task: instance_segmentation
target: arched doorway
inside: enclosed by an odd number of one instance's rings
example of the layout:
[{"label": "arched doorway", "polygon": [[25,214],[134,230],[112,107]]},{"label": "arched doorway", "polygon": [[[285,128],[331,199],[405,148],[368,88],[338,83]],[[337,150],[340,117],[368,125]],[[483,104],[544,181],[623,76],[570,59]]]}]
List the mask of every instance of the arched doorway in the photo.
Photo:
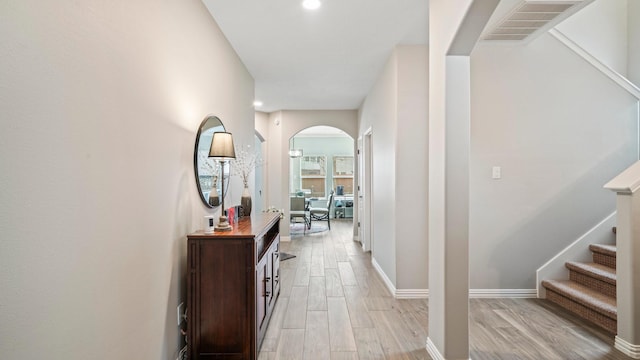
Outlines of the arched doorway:
[{"label": "arched doorway", "polygon": [[[301,216],[292,220],[290,224],[290,233],[292,237],[308,233],[327,231],[331,221],[342,221],[353,222],[354,214],[355,174],[354,139],[342,130],[329,126],[313,126],[300,131],[289,139],[289,186],[288,191],[292,203],[302,197],[305,201],[305,210],[312,209],[327,208],[328,218],[326,222],[317,222],[311,221],[311,226],[306,222],[306,230],[303,223]],[[308,211],[305,216],[312,217]]]}]

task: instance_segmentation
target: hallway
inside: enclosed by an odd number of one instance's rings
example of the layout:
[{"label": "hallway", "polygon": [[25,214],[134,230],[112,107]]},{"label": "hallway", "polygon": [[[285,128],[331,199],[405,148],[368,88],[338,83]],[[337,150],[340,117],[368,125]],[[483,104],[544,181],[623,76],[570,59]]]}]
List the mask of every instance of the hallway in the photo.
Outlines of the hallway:
[{"label": "hallway", "polygon": [[[393,298],[371,264],[370,255],[362,252],[358,243],[352,240],[352,223],[348,221],[332,221],[332,230],[303,237],[294,237],[291,242],[281,242],[281,251],[296,255],[295,258],[281,262],[281,293],[262,345],[259,360],[301,359],[431,359],[426,350],[428,323],[428,300],[397,300]],[[475,360],[518,359],[550,359],[620,360],[629,359],[613,348],[613,337],[546,301],[534,299],[471,299],[470,307],[471,358]]]}]

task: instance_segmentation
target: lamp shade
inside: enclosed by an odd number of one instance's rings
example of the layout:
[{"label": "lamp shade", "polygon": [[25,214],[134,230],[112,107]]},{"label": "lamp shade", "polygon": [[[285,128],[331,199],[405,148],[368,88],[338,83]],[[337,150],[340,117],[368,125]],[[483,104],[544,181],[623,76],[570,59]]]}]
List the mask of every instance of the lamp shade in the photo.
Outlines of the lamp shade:
[{"label": "lamp shade", "polygon": [[215,132],[213,135],[209,156],[220,160],[228,160],[236,158],[235,153],[233,141],[232,134],[227,132]]}]

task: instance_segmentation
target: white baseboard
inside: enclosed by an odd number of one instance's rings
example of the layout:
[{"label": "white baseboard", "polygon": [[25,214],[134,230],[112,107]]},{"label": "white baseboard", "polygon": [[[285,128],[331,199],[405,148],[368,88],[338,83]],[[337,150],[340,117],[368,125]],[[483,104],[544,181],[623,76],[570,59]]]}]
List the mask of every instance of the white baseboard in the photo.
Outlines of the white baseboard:
[{"label": "white baseboard", "polygon": [[[426,348],[428,352],[428,353],[432,358],[434,360],[446,360],[433,343],[429,337],[428,336],[427,341]],[[471,358],[467,359],[471,360]]]},{"label": "white baseboard", "polygon": [[378,273],[381,277],[383,281],[392,295],[393,296],[395,297],[396,291],[396,289],[394,285],[383,270],[382,269],[375,259],[376,258],[372,258],[372,264],[374,268]]},{"label": "white baseboard", "polygon": [[[469,289],[469,298],[537,298],[537,289]],[[372,265],[382,279],[387,288],[393,297],[397,299],[424,299],[429,297],[429,289],[397,289],[395,286],[374,258],[372,258]]]},{"label": "white baseboard", "polygon": [[396,289],[396,288],[377,262],[374,257],[372,259],[372,264],[374,268],[380,276],[393,297],[397,299],[421,299],[428,298],[429,290],[427,289]]},{"label": "white baseboard", "polygon": [[634,345],[619,337],[617,335],[615,338],[615,348],[619,350],[626,355],[634,359],[640,359],[640,345]]},{"label": "white baseboard", "polygon": [[537,298],[537,289],[469,289],[469,298]]},{"label": "white baseboard", "polygon": [[395,298],[398,299],[423,299],[428,298],[429,294],[429,290],[427,289],[396,289],[395,294]]},{"label": "white baseboard", "polygon": [[433,359],[434,360],[445,360],[445,358],[444,358],[430,338],[428,336],[426,346],[428,353]]},{"label": "white baseboard", "polygon": [[[536,289],[469,289],[469,298],[537,298]],[[398,299],[423,299],[429,297],[429,289],[396,289],[395,296]]]},{"label": "white baseboard", "polygon": [[291,241],[291,237],[289,236],[280,236],[280,241],[283,242],[289,242]]}]

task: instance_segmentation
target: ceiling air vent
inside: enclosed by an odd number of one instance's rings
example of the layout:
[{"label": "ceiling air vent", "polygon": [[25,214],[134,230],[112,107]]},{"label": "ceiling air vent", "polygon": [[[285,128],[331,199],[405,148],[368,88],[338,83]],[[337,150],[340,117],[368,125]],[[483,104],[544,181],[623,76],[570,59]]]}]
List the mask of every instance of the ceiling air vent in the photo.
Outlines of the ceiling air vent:
[{"label": "ceiling air vent", "polygon": [[490,31],[484,33],[482,39],[486,41],[507,41],[511,42],[518,41],[530,40],[539,34],[547,30],[592,1],[544,1],[530,0],[520,2],[500,21],[493,25]]}]

